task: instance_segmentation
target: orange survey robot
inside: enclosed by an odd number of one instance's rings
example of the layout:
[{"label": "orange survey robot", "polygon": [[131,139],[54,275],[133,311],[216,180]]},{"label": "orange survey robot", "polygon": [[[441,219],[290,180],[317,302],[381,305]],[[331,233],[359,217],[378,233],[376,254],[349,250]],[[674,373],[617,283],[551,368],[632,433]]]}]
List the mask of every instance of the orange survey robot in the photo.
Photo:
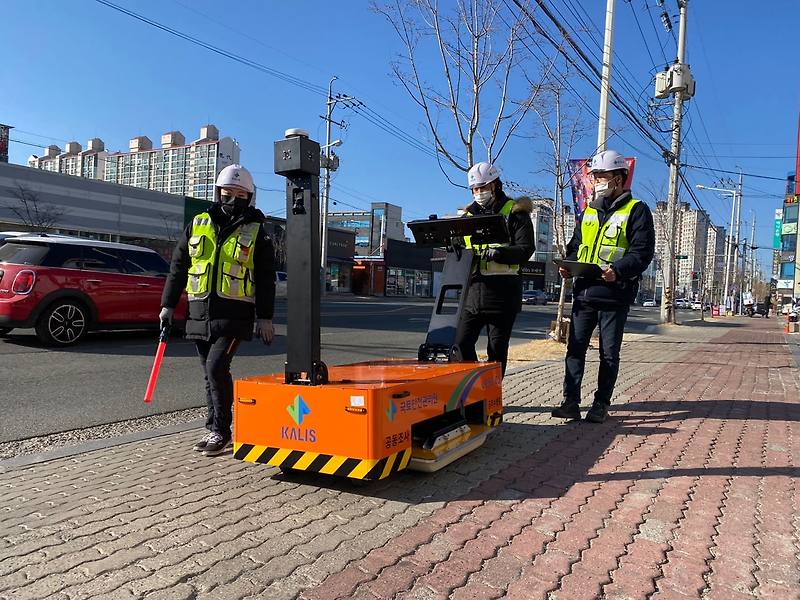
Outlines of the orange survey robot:
[{"label": "orange survey robot", "polygon": [[503,237],[505,221],[499,216],[419,221],[409,224],[418,244],[448,247],[439,295],[435,303],[428,334],[416,360],[392,359],[329,367],[320,360],[320,337],[319,216],[318,205],[319,145],[300,130],[288,130],[286,138],[275,143],[275,172],[287,177],[287,263],[288,280],[287,327],[288,347],[285,373],[251,377],[235,381],[234,436],[234,458],[281,468],[368,480],[381,479],[405,468],[434,472],[481,445],[490,431],[502,422],[501,364],[461,362],[459,350],[453,343],[458,317],[464,304],[473,253],[451,242],[470,234],[475,242],[493,242]]}]

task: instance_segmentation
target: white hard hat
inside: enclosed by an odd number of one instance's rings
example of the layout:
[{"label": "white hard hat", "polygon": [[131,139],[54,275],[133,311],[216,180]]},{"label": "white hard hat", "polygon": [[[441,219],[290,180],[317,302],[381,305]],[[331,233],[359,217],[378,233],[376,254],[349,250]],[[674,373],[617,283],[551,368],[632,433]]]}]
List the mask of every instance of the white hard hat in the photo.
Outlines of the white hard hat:
[{"label": "white hard hat", "polygon": [[627,174],[628,168],[627,162],[623,156],[614,150],[607,150],[597,153],[591,160],[589,170],[590,173],[615,171],[616,170],[624,170]]},{"label": "white hard hat", "polygon": [[218,174],[215,185],[216,188],[229,187],[237,188],[245,191],[250,194],[254,194],[255,188],[252,176],[248,170],[238,164],[232,164],[222,169]]},{"label": "white hard hat", "polygon": [[487,162],[478,162],[471,167],[468,173],[468,185],[470,189],[487,185],[489,183],[498,179],[500,175],[497,169],[491,164]]}]

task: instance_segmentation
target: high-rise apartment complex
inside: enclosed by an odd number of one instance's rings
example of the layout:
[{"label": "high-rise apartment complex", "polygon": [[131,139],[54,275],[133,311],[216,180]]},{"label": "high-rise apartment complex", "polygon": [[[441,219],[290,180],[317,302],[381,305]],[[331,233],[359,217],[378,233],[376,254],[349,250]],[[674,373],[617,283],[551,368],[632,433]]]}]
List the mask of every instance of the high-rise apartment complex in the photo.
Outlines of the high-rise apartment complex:
[{"label": "high-rise apartment complex", "polygon": [[705,271],[704,273],[705,283],[706,297],[715,300],[720,297],[724,292],[724,263],[727,231],[725,227],[709,224],[707,236]]},{"label": "high-rise apartment complex", "polygon": [[[713,254],[717,254],[716,249],[720,243],[724,251],[724,228],[713,226],[706,211],[690,209],[688,202],[681,202],[678,207],[675,223],[676,228],[675,245],[676,291],[678,297],[699,297],[704,283],[707,287],[711,277],[715,278],[715,288],[719,279],[717,270],[723,262],[720,257],[713,276],[708,271],[709,249],[712,243],[715,249]],[[666,260],[667,203],[659,200],[654,213],[654,220],[656,236],[656,249],[655,260],[659,262],[656,275],[658,288],[663,286],[663,267],[661,261]]]},{"label": "high-rise apartment complex", "polygon": [[701,291],[702,283],[700,277],[705,268],[708,233],[710,222],[708,215],[705,211],[689,209],[689,203],[681,203],[679,210],[679,234],[677,250],[677,255],[687,257],[677,261],[677,271],[676,286],[678,290],[682,290],[686,297],[697,297]]},{"label": "high-rise apartment complex", "polygon": [[96,138],[89,141],[85,151],[78,142],[68,142],[63,152],[57,145],[47,146],[44,157],[31,156],[28,161],[29,167],[148,189],[207,200],[213,200],[213,186],[217,173],[226,166],[239,162],[240,149],[237,142],[229,137],[219,138],[219,130],[213,125],[206,125],[200,128],[200,138],[186,145],[184,134],[178,131],[168,132],[161,136],[161,147],[154,149],[152,142],[147,136],[139,136],[130,140],[128,152],[107,152],[102,139]]},{"label": "high-rise apartment complex", "polygon": [[554,233],[553,222],[553,204],[552,200],[546,199],[537,199],[533,206],[531,214],[531,218],[534,236],[535,250],[529,261],[546,262],[554,258],[552,241]]}]

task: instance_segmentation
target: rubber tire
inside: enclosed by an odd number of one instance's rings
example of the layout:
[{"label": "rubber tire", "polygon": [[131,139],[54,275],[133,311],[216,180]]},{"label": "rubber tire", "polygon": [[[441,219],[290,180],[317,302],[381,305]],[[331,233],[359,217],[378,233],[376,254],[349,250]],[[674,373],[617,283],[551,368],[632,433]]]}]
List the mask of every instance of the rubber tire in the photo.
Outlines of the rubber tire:
[{"label": "rubber tire", "polygon": [[[48,346],[65,347],[75,344],[83,338],[87,332],[89,325],[89,312],[84,304],[76,300],[66,298],[57,300],[47,307],[40,316],[35,327],[36,334],[40,341]],[[56,314],[60,314],[70,319],[82,322],[82,327],[77,331],[73,330],[73,334],[62,340],[57,338],[51,333],[49,324],[51,319]]]},{"label": "rubber tire", "polygon": [[0,327],[0,337],[4,337],[5,336],[13,330],[13,328],[4,327]]}]

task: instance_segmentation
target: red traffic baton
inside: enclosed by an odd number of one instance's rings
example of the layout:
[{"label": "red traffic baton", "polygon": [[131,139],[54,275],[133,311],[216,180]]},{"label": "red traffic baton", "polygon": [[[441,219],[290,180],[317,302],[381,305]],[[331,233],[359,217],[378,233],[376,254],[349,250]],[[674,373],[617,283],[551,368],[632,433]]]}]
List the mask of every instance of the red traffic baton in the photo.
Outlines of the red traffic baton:
[{"label": "red traffic baton", "polygon": [[144,402],[148,404],[152,402],[152,397],[157,381],[161,365],[165,351],[170,329],[169,323],[164,323],[161,328],[157,350],[145,393],[144,398]]}]

